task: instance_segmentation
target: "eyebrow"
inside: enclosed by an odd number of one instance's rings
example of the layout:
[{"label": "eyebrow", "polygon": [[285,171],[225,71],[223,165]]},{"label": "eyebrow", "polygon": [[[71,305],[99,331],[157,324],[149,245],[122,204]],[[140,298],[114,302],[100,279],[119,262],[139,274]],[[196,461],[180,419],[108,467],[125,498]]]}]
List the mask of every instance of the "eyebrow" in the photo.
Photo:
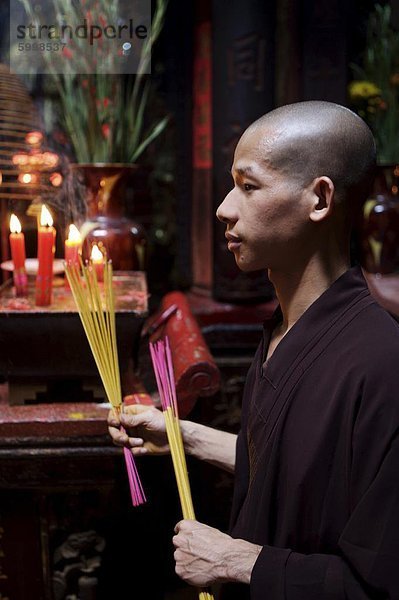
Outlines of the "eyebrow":
[{"label": "eyebrow", "polygon": [[234,169],[234,167],[231,168],[231,174],[233,175],[234,171],[235,172],[241,175],[253,175],[253,170],[251,166],[246,166],[248,167],[239,167]]}]

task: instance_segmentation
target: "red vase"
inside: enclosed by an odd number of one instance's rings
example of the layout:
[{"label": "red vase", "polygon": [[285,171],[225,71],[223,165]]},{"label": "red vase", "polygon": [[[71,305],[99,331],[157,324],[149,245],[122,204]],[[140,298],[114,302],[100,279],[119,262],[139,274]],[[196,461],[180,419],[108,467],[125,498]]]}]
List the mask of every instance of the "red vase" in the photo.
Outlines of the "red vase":
[{"label": "red vase", "polygon": [[370,273],[391,274],[399,271],[399,165],[387,165],[378,167],[372,196],[366,202],[363,209],[363,217],[360,225],[361,257],[362,266]]},{"label": "red vase", "polygon": [[[145,270],[147,261],[147,237],[143,227],[128,216],[134,211],[134,205],[136,198],[136,185],[142,178],[140,167],[136,165],[95,163],[97,164],[79,164],[73,165],[74,174],[80,183],[84,186],[87,209],[87,219],[81,228],[84,239],[83,246],[83,259],[89,258],[93,244],[99,245],[100,249],[105,250],[108,258],[112,260],[114,270]],[[140,185],[140,193],[143,191]]]}]

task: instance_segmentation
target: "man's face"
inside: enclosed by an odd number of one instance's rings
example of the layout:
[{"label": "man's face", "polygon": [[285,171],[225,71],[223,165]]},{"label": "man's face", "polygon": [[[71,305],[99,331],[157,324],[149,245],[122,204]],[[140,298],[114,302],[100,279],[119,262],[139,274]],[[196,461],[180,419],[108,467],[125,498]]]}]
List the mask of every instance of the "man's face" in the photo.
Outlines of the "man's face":
[{"label": "man's face", "polygon": [[259,129],[245,131],[236,148],[232,170],[234,186],[217,210],[217,218],[226,224],[226,234],[229,250],[233,252],[238,266],[244,271],[250,271],[262,269],[283,269],[290,268],[302,252],[310,224],[309,215],[309,194],[295,179],[295,174],[286,173],[271,167],[269,159],[272,155],[274,143],[278,143],[278,134],[268,136],[267,131]]}]

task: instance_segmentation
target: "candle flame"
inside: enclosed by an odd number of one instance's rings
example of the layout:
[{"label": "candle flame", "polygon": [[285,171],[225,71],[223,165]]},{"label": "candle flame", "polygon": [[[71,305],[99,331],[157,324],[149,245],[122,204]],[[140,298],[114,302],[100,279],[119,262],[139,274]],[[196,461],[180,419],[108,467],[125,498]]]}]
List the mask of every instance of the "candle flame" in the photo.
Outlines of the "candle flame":
[{"label": "candle flame", "polygon": [[104,259],[103,253],[102,253],[97,244],[95,244],[92,246],[91,255],[91,260],[95,262],[102,262]]},{"label": "candle flame", "polygon": [[36,174],[28,173],[22,173],[18,175],[18,181],[25,184],[36,183],[37,181],[37,176]]},{"label": "candle flame", "polygon": [[81,236],[79,231],[75,225],[74,224],[70,224],[69,226],[68,241],[80,243],[81,241]]},{"label": "candle flame", "polygon": [[22,230],[21,225],[21,224],[18,218],[15,214],[11,214],[10,221],[10,229],[11,233],[21,233]]},{"label": "candle flame", "polygon": [[43,134],[39,131],[32,131],[27,134],[25,138],[26,142],[31,145],[36,145],[40,143],[43,139]]},{"label": "candle flame", "polygon": [[42,205],[40,220],[40,224],[42,227],[46,227],[46,226],[50,227],[53,225],[53,221],[52,217],[45,204]]},{"label": "candle flame", "polygon": [[29,159],[28,154],[24,153],[18,153],[12,156],[12,163],[15,165],[27,165],[29,161]]},{"label": "candle flame", "polygon": [[63,178],[61,174],[57,172],[53,172],[49,178],[49,179],[51,183],[54,187],[58,187],[62,184]]},{"label": "candle flame", "polygon": [[50,168],[53,168],[58,165],[59,161],[59,158],[57,154],[52,152],[44,152],[41,157],[46,166]]}]

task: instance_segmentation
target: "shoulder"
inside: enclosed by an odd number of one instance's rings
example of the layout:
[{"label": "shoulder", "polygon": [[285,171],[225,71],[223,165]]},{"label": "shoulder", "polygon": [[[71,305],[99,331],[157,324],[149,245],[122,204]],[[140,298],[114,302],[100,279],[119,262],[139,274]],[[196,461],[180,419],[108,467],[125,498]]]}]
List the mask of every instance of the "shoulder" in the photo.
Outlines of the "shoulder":
[{"label": "shoulder", "polygon": [[359,316],[358,322],[349,327],[347,334],[354,340],[349,346],[346,359],[348,364],[352,365],[357,383],[357,399],[360,421],[365,419],[376,432],[380,424],[383,430],[399,428],[399,325],[391,315],[374,301]]},{"label": "shoulder", "polygon": [[356,403],[357,407],[362,407],[372,414],[381,410],[392,417],[399,424],[399,325],[394,318],[375,302],[371,302],[350,321],[335,341],[334,346],[335,356],[333,372],[338,375],[339,386],[342,391]]},{"label": "shoulder", "polygon": [[378,365],[380,369],[396,365],[396,369],[399,375],[399,323],[384,309],[373,300],[367,307],[355,316],[345,329],[344,333],[345,341],[350,351],[354,353],[354,357],[358,357],[360,363],[365,363],[364,366],[370,368],[374,365]]}]

